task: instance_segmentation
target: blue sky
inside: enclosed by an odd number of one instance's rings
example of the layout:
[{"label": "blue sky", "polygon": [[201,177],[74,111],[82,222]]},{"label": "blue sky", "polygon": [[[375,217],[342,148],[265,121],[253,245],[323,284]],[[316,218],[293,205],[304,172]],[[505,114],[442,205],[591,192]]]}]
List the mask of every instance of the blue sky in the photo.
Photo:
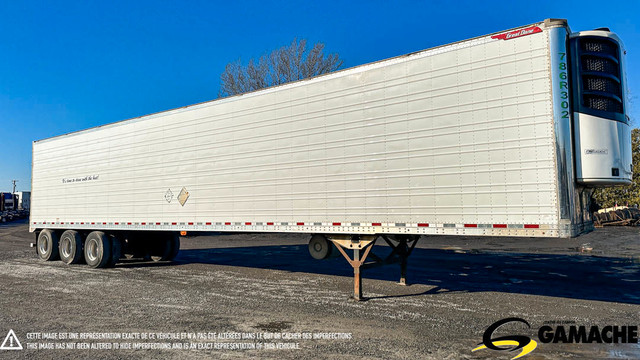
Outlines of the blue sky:
[{"label": "blue sky", "polygon": [[287,44],[295,37],[324,42],[327,51],[339,53],[344,60],[345,68],[540,21],[546,18],[567,18],[573,32],[608,26],[622,38],[626,46],[628,83],[632,94],[631,116],[636,125],[640,124],[640,1],[369,1],[365,2],[351,1],[233,1],[229,2],[203,1],[16,1],[0,0],[0,124],[3,135],[0,144],[0,191],[11,191],[11,179],[19,179],[17,190],[30,190],[31,141],[107,123],[213,99],[217,97],[220,75],[226,64],[239,58],[246,60]]}]

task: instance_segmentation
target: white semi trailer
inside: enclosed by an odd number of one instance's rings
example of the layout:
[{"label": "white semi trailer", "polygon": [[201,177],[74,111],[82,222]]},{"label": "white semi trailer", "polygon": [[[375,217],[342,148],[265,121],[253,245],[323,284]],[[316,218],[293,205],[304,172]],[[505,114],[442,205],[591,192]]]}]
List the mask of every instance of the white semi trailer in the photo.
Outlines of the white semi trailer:
[{"label": "white semi trailer", "polygon": [[[571,238],[592,229],[589,202],[593,187],[630,184],[632,178],[630,128],[627,114],[624,51],[620,39],[606,28],[572,33],[565,20],[548,19],[542,22],[372,63],[297,82],[127,120],[33,142],[31,231],[37,234],[36,250],[43,260],[61,259],[67,263],[85,262],[94,268],[112,265],[124,254],[148,255],[157,260],[170,260],[179,252],[178,232],[291,232],[312,234],[309,249],[315,258],[327,257],[334,244],[355,269],[355,298],[361,298],[360,269],[377,238],[382,237],[395,251],[381,263],[401,262],[403,282],[407,258],[420,235],[469,235]],[[353,249],[353,260],[346,254]]]}]

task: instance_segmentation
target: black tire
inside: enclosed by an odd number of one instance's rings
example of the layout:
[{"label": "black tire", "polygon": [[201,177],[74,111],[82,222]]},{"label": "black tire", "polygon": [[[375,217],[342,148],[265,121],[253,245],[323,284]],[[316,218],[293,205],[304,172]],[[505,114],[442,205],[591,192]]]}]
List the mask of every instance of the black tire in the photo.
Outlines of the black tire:
[{"label": "black tire", "polygon": [[39,258],[45,261],[52,261],[60,259],[59,252],[59,238],[57,232],[53,231],[49,229],[43,229],[38,236],[36,249],[38,254]]},{"label": "black tire", "polygon": [[82,239],[80,235],[77,231],[71,230],[66,230],[61,236],[59,242],[59,252],[60,258],[64,263],[69,264],[76,264],[82,262],[84,259],[84,255],[83,250],[84,246]]},{"label": "black tire", "polygon": [[327,259],[331,254],[333,245],[322,235],[313,235],[309,242],[308,249],[310,254],[313,258],[318,260]]},{"label": "black tire", "polygon": [[122,257],[127,258],[125,259],[143,258],[147,257],[147,251],[144,240],[140,235],[135,232],[124,233],[121,240],[122,248]]},{"label": "black tire", "polygon": [[93,268],[102,268],[107,267],[111,260],[112,244],[111,238],[101,231],[94,231],[87,236],[84,245],[84,255],[87,265]]},{"label": "black tire", "polygon": [[177,233],[172,235],[170,239],[171,244],[171,250],[170,255],[168,260],[173,261],[178,254],[179,253],[180,245],[180,239]]},{"label": "black tire", "polygon": [[593,220],[597,223],[599,224],[602,223],[602,218],[600,214],[596,212],[594,213],[593,214]]},{"label": "black tire", "polygon": [[113,267],[120,259],[122,255],[122,243],[121,239],[116,236],[110,236],[111,244],[111,256],[107,265],[105,266],[109,267]]},{"label": "black tire", "polygon": [[614,218],[616,221],[625,220],[623,212],[620,210],[615,210],[615,214]]},{"label": "black tire", "polygon": [[[173,259],[177,254],[176,245],[176,241],[177,235],[173,233],[155,233],[155,238],[150,241],[148,249],[151,260],[156,262],[161,261],[168,261]],[[177,243],[178,251],[179,249],[179,240],[178,238]]]},{"label": "black tire", "polygon": [[615,220],[613,214],[613,212],[606,212],[605,214],[604,212],[607,221],[613,221]]},{"label": "black tire", "polygon": [[133,239],[131,234],[129,233],[128,233],[123,236],[122,241],[122,256],[127,259],[130,259],[135,258],[138,252],[136,248],[136,243]]}]

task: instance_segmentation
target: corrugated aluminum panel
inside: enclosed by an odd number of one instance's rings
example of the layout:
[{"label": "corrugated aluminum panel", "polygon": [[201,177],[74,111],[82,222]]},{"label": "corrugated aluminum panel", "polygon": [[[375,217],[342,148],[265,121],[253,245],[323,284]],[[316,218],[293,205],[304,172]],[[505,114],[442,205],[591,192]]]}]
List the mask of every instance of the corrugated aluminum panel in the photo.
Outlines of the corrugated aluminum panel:
[{"label": "corrugated aluminum panel", "polygon": [[[545,31],[507,40],[483,37],[271,89],[152,115],[33,143],[32,228],[42,228],[41,222],[120,227],[148,228],[150,224],[184,228],[207,229],[207,223],[219,230],[318,231],[317,227],[339,224],[337,232],[404,232],[492,234],[557,236],[558,213],[548,38]],[[540,224],[543,231],[520,231],[524,224]],[[182,206],[177,197],[183,189],[190,194]],[[511,224],[506,228],[492,228],[489,224]],[[270,229],[266,223],[282,224]],[[475,229],[463,224],[481,224]]]}]

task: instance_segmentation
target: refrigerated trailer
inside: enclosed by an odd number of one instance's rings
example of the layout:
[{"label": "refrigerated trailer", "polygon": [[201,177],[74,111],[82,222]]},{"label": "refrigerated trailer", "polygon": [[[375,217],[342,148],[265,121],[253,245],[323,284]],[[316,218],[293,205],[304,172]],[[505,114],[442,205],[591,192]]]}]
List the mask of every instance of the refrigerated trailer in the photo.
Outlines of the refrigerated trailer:
[{"label": "refrigerated trailer", "polygon": [[360,269],[378,237],[393,247],[392,255],[378,263],[400,262],[404,281],[407,258],[421,235],[454,235],[570,238],[591,230],[590,195],[595,187],[630,184],[632,178],[630,128],[627,110],[624,59],[626,53],[619,38],[607,28],[572,33],[565,20],[549,19],[537,23],[253,92],[139,117],[33,142],[31,231],[36,233],[38,255],[45,260],[61,259],[67,263],[85,262],[94,267],[111,266],[124,254],[152,257],[157,260],[171,260],[179,250],[178,232],[286,232],[311,234],[309,249],[314,258],[325,258],[335,246],[355,269],[355,298],[361,298]]}]

